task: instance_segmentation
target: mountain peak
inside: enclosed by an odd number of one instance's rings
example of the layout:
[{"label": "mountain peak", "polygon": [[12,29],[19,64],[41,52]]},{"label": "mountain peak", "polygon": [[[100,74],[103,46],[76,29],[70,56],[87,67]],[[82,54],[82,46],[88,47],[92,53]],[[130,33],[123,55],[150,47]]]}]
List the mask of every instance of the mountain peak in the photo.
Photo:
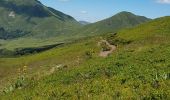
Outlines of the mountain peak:
[{"label": "mountain peak", "polygon": [[125,17],[132,18],[136,19],[137,16],[138,18],[141,19],[151,20],[151,19],[144,16],[137,15],[131,12],[125,11],[121,11],[123,12],[120,12],[116,14],[113,16],[111,17]]},{"label": "mountain peak", "polygon": [[123,12],[120,12],[114,15],[113,17],[117,16],[120,17],[126,16],[135,17],[139,15],[136,15],[130,12],[125,11],[121,11]]},{"label": "mountain peak", "polygon": [[127,11],[123,11],[116,14],[129,14],[136,15],[132,13]]}]

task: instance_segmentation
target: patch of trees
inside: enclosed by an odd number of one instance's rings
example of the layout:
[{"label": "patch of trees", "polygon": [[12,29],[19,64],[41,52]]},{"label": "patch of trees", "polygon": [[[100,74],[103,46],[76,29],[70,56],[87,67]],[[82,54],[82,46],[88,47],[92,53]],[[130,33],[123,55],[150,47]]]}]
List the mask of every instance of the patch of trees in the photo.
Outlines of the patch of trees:
[{"label": "patch of trees", "polygon": [[19,56],[33,54],[42,52],[56,47],[61,45],[65,43],[58,43],[60,44],[48,45],[40,47],[30,48],[32,47],[28,48],[16,48],[15,50],[1,49],[0,50],[0,57],[10,57]]},{"label": "patch of trees", "polygon": [[24,55],[33,54],[45,51],[53,48],[63,44],[64,43],[58,43],[60,44],[48,45],[40,47],[30,48],[19,48],[15,49],[15,55]]}]

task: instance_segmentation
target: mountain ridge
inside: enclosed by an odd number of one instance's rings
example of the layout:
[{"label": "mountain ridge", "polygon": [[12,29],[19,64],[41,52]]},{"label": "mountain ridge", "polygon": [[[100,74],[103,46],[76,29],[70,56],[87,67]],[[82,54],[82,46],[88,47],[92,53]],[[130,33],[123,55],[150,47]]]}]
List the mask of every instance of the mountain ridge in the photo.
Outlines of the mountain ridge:
[{"label": "mountain ridge", "polygon": [[[25,0],[17,0],[11,1],[13,0],[6,1],[8,0],[2,0],[4,1],[0,1],[0,11],[1,11],[3,16],[0,17],[1,18],[0,23],[0,27],[2,28],[0,34],[1,39],[8,39],[8,37],[11,39],[17,37],[13,37],[13,31],[15,31],[19,30],[23,32],[18,33],[23,35],[18,35],[16,32],[16,36],[20,37],[28,33],[31,33],[31,35],[41,34],[45,34],[44,37],[47,36],[61,34],[58,32],[57,34],[57,31],[64,30],[68,31],[74,29],[74,27],[79,27],[80,24],[72,17],[61,12],[56,10],[49,7],[44,6],[43,4],[36,0],[29,0],[31,1]],[[2,24],[4,23],[9,23],[7,24]],[[4,34],[6,33],[8,33],[9,34]],[[36,29],[34,28],[35,26],[36,28]]]},{"label": "mountain ridge", "polygon": [[[81,29],[81,33],[82,32],[85,34],[99,34],[110,33],[114,33],[121,29],[126,28],[132,27],[140,24],[151,20],[152,19],[142,16],[136,15],[132,13],[125,11],[121,11],[123,12],[120,12],[114,15],[113,16],[100,21],[93,23],[90,24],[79,30],[80,31]],[[86,31],[83,31],[84,30]]]}]

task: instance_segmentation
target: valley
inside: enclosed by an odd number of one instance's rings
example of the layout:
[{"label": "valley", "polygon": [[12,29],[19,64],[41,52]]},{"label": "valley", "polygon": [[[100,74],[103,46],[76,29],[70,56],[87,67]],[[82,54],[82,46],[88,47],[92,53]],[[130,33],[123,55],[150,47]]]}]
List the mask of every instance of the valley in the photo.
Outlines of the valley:
[{"label": "valley", "polygon": [[134,14],[130,12],[123,11],[116,14],[111,17],[94,23],[90,23],[83,21],[79,22],[69,15],[65,14],[50,7],[45,6],[40,2],[36,0],[2,0],[0,3],[0,10],[3,14],[0,17],[0,99],[5,100],[84,100],[170,100],[170,20],[170,16],[166,16],[152,19]]}]

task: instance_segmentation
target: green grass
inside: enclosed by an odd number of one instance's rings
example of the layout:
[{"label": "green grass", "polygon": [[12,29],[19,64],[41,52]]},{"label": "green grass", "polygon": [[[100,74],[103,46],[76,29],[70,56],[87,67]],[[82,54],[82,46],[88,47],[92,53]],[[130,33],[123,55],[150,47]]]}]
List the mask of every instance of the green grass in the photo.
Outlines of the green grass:
[{"label": "green grass", "polygon": [[[38,80],[34,79],[30,80],[29,78],[27,81],[28,85],[21,90],[17,89],[13,92],[9,93],[1,97],[7,98],[12,96],[13,99],[24,99],[28,98],[37,99],[50,99],[55,98],[62,99],[76,99],[80,98],[85,99],[127,99],[166,99],[170,98],[168,94],[170,93],[169,88],[170,83],[169,79],[170,69],[170,61],[168,53],[170,52],[170,46],[167,44],[146,45],[140,46],[142,45],[134,46],[136,44],[131,44],[126,47],[121,47],[109,57],[105,59],[104,58],[96,57],[89,59],[77,66],[61,69],[52,74],[53,75],[46,76]],[[74,55],[78,54],[70,53],[69,56]],[[74,60],[76,58],[70,58],[70,60]],[[84,50],[83,49],[82,44],[80,49]],[[76,49],[72,51],[77,52]]]},{"label": "green grass", "polygon": [[[168,16],[166,17],[164,17],[153,20],[155,21],[150,21],[150,22],[139,25],[134,28],[131,28],[123,30],[119,32],[119,38],[121,38],[127,40],[135,41],[137,40],[141,41],[141,39],[152,38],[158,38],[158,39],[162,37],[162,38],[166,38],[166,36],[169,36],[170,26],[170,21],[169,23],[170,17]],[[149,40],[152,41],[154,40]]]},{"label": "green grass", "polygon": [[[18,68],[21,68],[26,65],[30,67],[30,73],[38,71],[36,70],[41,70],[42,65],[43,67],[42,69],[46,68],[49,69],[55,66],[60,64],[67,65],[71,67],[77,64],[77,59],[80,59],[80,61],[83,61],[87,58],[83,56],[87,53],[85,52],[87,52],[94,49],[94,51],[95,51],[99,50],[96,44],[97,44],[95,40],[81,40],[84,42],[77,43],[73,43],[65,44],[65,46],[57,48],[55,48],[51,50],[44,52],[38,54],[25,56],[13,58],[0,58],[0,73],[1,79],[3,79],[9,76],[9,77],[15,75],[15,72],[16,74]],[[89,44],[89,41],[91,41],[92,44]],[[92,48],[95,47],[97,48]]]},{"label": "green grass", "polygon": [[[11,82],[12,85],[6,85],[9,91],[12,86],[12,90],[6,93],[2,93],[0,97],[3,99],[7,99],[11,98],[15,100],[22,99],[46,99],[44,100],[53,99],[76,99],[74,100],[83,99],[98,99],[102,100],[109,99],[121,99],[125,100],[130,99],[139,100],[137,99],[148,100],[169,100],[170,88],[170,54],[169,56],[170,48],[170,32],[169,28],[170,24],[169,17],[164,17],[138,26],[134,28],[126,29],[119,32],[115,35],[112,34],[102,37],[107,39],[111,43],[117,44],[117,49],[109,56],[105,58],[99,57],[100,50],[103,48],[97,45],[100,40],[99,36],[88,38],[82,40],[76,41],[73,43],[41,53],[34,55],[25,56],[18,58],[6,58],[0,59],[0,67],[2,70],[2,74],[5,81],[2,83],[9,82],[4,78],[10,79],[10,75],[14,77],[14,74],[7,74],[3,72],[10,71],[7,73],[14,73],[17,68],[27,65],[28,69],[25,76],[25,80],[17,79]],[[19,88],[15,85],[19,82],[18,81],[22,84]],[[64,66],[60,68],[55,67],[61,64]],[[57,69],[51,72],[51,71],[54,67]]]}]

